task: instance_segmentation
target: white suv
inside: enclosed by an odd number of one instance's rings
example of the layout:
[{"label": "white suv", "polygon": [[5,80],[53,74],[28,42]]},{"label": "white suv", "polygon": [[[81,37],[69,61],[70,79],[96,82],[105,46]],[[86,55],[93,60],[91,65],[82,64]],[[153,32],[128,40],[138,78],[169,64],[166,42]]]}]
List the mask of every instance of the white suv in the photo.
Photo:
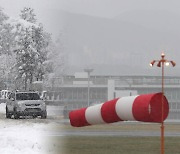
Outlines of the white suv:
[{"label": "white suv", "polygon": [[11,118],[12,115],[14,115],[14,118],[17,119],[21,116],[32,116],[34,117],[41,116],[41,118],[45,119],[47,116],[46,105],[44,101],[40,99],[40,96],[35,92],[12,92],[9,96],[7,101],[6,104],[6,118]]}]

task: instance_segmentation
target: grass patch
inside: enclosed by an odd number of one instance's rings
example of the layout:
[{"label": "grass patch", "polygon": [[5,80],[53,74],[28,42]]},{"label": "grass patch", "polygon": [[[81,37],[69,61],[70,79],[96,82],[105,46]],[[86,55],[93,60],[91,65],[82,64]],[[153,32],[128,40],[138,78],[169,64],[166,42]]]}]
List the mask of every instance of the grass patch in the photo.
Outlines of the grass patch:
[{"label": "grass patch", "polygon": [[[160,125],[162,124],[156,123],[150,123],[132,122],[128,123],[124,122],[121,122],[112,124],[94,125],[85,127],[73,127],[68,124],[66,125],[60,125],[52,129],[55,130],[74,131],[78,130],[79,131],[112,131],[160,131]],[[180,132],[180,124],[178,123],[165,123],[165,131],[178,132]]]},{"label": "grass patch", "polygon": [[[91,137],[83,136],[73,136],[69,137],[63,137],[63,143],[57,147],[60,149],[63,151],[63,154],[159,154],[160,152],[160,137],[99,137],[95,136]],[[179,149],[180,142],[180,138],[178,137],[166,137],[165,140],[165,153],[168,154],[179,154],[180,152],[180,147]],[[60,140],[60,137],[54,137],[53,140],[57,142]]]},{"label": "grass patch", "polygon": [[[130,136],[126,137],[118,136],[108,137],[110,136],[66,136],[62,137],[50,137],[53,142],[56,146],[57,150],[57,154],[160,154],[160,136],[154,137],[153,136],[147,137],[142,137],[138,136],[134,137]],[[63,125],[59,125],[56,127],[52,128],[52,130],[59,131],[64,131],[66,132],[71,131],[94,132],[101,131],[109,133],[110,132],[121,132],[125,131],[134,132],[132,131],[141,132],[146,132],[150,131],[155,132],[160,132],[160,124],[152,123],[125,123],[121,122],[121,123],[102,125],[98,125],[86,127],[74,128],[67,124]],[[169,137],[165,136],[165,154],[180,154],[180,137]],[[180,127],[179,123],[165,123],[165,132],[171,132],[180,133]]]}]

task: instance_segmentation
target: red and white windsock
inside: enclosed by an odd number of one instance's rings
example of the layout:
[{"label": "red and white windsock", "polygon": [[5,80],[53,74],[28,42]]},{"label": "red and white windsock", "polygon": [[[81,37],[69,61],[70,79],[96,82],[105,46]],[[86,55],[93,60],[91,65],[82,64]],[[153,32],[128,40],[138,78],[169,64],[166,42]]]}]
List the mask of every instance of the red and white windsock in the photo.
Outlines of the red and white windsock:
[{"label": "red and white windsock", "polygon": [[[155,122],[159,123],[163,121],[167,118],[169,111],[169,107],[168,102],[165,96],[162,97],[162,93],[155,93],[151,94],[147,94],[134,96],[123,97],[119,98],[100,104],[77,110],[74,110],[69,113],[70,122],[72,126],[77,127],[99,124],[107,123],[111,123],[121,121],[134,121],[151,122]],[[162,98],[163,100],[163,119],[162,116]]]}]

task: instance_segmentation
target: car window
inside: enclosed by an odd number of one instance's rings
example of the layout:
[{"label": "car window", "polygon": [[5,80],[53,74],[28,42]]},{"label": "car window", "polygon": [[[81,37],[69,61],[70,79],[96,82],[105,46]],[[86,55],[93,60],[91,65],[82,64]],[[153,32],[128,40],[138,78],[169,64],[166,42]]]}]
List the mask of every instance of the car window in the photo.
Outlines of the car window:
[{"label": "car window", "polygon": [[17,93],[16,96],[16,100],[40,100],[40,98],[38,94],[36,93]]},{"label": "car window", "polygon": [[14,98],[15,100],[15,94],[14,93],[10,93],[8,97],[9,99]]},{"label": "car window", "polygon": [[11,93],[8,97],[8,99],[11,99],[12,95]]}]

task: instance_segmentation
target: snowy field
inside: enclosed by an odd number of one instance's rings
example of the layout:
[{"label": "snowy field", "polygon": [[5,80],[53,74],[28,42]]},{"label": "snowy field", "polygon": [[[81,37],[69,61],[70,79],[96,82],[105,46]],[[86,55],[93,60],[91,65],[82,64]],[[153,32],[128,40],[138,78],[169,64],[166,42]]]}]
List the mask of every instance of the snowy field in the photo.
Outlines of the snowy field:
[{"label": "snowy field", "polygon": [[[48,134],[51,130],[51,128],[56,127],[57,124],[58,126],[57,119],[53,118],[56,114],[54,114],[53,107],[48,107],[47,110],[48,114],[48,118],[46,119],[42,119],[38,118],[34,119],[30,118],[18,119],[19,120],[13,119],[6,119],[5,116],[5,104],[3,103],[1,104],[0,105],[0,153],[3,154],[54,154],[56,153],[55,148],[56,150],[56,143],[52,143],[54,142],[50,140],[48,140]],[[62,152],[57,152],[60,153]]]}]

